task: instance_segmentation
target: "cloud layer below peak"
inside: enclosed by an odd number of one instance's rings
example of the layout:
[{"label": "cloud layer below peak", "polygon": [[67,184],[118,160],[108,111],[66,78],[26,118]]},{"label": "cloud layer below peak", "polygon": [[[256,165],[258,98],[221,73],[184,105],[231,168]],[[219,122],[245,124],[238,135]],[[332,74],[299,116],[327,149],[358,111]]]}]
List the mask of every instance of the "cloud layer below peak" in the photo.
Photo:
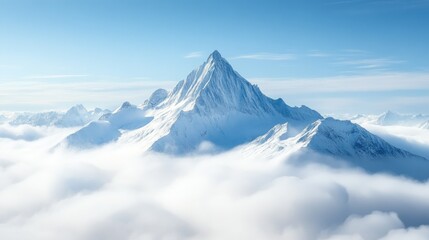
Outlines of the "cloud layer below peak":
[{"label": "cloud layer below peak", "polygon": [[0,146],[8,151],[1,153],[0,162],[0,235],[6,239],[210,239],[369,239],[424,239],[429,230],[429,184],[383,174],[368,174],[360,170],[344,168],[337,169],[315,163],[298,166],[287,157],[268,159],[247,156],[237,150],[213,156],[174,157],[150,153],[142,154],[138,146],[130,144],[113,144],[97,149],[79,152],[58,149],[53,152],[51,147],[67,134],[67,130],[53,130],[47,135],[31,142],[0,138]]}]

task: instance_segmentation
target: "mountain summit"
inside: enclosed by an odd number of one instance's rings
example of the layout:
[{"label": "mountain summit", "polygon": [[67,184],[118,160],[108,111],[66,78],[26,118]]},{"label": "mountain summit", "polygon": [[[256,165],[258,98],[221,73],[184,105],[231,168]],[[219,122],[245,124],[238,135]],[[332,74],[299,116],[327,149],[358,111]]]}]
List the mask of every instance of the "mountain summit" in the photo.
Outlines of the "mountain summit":
[{"label": "mountain summit", "polygon": [[277,115],[279,114],[292,120],[300,120],[317,119],[322,118],[317,112],[304,106],[299,108],[292,108],[285,104],[282,99],[274,100],[264,95],[256,85],[253,85],[236,72],[228,62],[222,57],[218,51],[214,51],[208,58],[206,62],[190,73],[186,79],[179,82],[173,90],[168,100],[165,105],[180,103],[187,106],[187,109],[193,109],[200,112],[213,113],[217,113],[221,110],[235,110],[243,113],[256,114],[270,114]]}]

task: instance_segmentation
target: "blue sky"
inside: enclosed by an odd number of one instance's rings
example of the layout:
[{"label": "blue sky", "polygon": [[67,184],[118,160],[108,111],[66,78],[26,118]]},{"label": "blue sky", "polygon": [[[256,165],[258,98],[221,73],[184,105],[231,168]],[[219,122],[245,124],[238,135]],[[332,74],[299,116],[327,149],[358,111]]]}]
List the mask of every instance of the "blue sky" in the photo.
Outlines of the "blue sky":
[{"label": "blue sky", "polygon": [[324,113],[376,113],[389,109],[402,112],[428,113],[429,93],[429,0],[423,0],[319,0],[224,1],[188,0],[175,1],[155,0],[72,0],[0,0],[0,110],[30,110],[61,109],[80,102],[90,107],[97,106],[112,108],[127,100],[140,104],[157,87],[171,87],[202,62],[215,49],[219,50],[241,74],[252,82],[256,82],[269,96],[283,98],[291,105],[305,104]]}]

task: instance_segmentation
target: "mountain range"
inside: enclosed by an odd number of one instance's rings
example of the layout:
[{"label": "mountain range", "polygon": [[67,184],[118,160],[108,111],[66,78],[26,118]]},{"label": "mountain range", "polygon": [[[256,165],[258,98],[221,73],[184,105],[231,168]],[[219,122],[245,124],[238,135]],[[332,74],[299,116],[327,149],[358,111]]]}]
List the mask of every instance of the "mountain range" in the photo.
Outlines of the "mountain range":
[{"label": "mountain range", "polygon": [[63,128],[84,126],[90,122],[98,119],[105,114],[110,112],[109,110],[105,110],[98,108],[91,110],[87,110],[83,105],[79,104],[74,106],[73,106],[65,112],[52,111],[31,113],[32,112],[27,112],[8,114],[7,116],[3,115],[0,116],[0,123],[7,123],[15,126],[25,124],[35,126],[54,126]]},{"label": "mountain range", "polygon": [[389,110],[379,115],[368,115],[360,114],[352,116],[347,116],[344,118],[357,123],[362,124],[366,123],[384,126],[401,126],[416,127],[420,127],[424,128],[425,123],[429,122],[429,115],[425,114],[403,114],[397,113]]},{"label": "mountain range", "polygon": [[[137,106],[126,102],[113,112],[105,114],[97,121],[92,122],[65,139],[64,144],[73,147],[85,147],[103,144],[113,141],[140,143],[143,150],[152,150],[172,154],[185,154],[211,148],[218,151],[230,149],[240,145],[261,140],[269,134],[275,132],[285,138],[286,145],[302,146],[321,152],[342,157],[365,158],[407,158],[413,155],[392,146],[378,137],[370,133],[358,125],[348,121],[341,121],[330,118],[324,118],[316,111],[305,106],[293,107],[288,105],[281,99],[273,99],[263,94],[257,86],[250,83],[234,70],[227,60],[223,58],[218,51],[214,51],[202,65],[195,69],[183,80],[179,81],[172,91],[157,89],[144,104]],[[387,112],[378,118],[378,122],[389,123],[400,118],[391,112]]]},{"label": "mountain range", "polygon": [[[315,153],[334,158],[340,158],[351,164],[359,166],[371,171],[388,170],[395,173],[429,177],[428,160],[393,146],[355,123],[348,121],[337,120],[331,117],[325,118],[316,111],[305,106],[293,107],[286,104],[281,98],[273,99],[263,94],[257,85],[253,85],[234,70],[218,51],[214,51],[202,65],[195,69],[183,80],[179,81],[172,91],[158,89],[141,106],[125,102],[113,112],[99,109],[88,111],[81,105],[74,106],[65,113],[47,112],[33,115],[25,114],[15,117],[9,124],[29,123],[35,125],[49,125],[65,127],[74,126],[84,126],[65,138],[58,146],[81,149],[90,148],[113,142],[138,144],[142,151],[153,151],[177,155],[221,152],[235,147],[251,155],[276,156],[293,153],[298,154]],[[388,125],[406,120],[410,118],[388,112],[372,120],[379,124]],[[426,116],[411,116],[416,122],[425,120]]]}]

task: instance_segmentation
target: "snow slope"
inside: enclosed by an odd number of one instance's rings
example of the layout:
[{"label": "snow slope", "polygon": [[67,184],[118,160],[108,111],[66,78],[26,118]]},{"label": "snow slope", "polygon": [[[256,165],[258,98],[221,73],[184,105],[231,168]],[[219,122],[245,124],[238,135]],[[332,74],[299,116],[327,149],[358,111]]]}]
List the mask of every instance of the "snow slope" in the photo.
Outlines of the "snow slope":
[{"label": "snow slope", "polygon": [[274,127],[265,134],[251,142],[252,148],[256,148],[277,150],[297,148],[306,148],[324,154],[350,159],[365,159],[369,160],[403,158],[419,158],[417,156],[393,146],[388,143],[379,137],[371,133],[359,125],[347,120],[339,120],[329,117],[327,118],[318,120],[310,125],[297,135],[292,137],[288,136],[288,131],[287,124],[281,124]]},{"label": "snow slope", "polygon": [[[243,151],[249,154],[260,154],[264,156],[273,156],[293,153],[300,154],[302,159],[306,158],[301,155],[315,153],[335,158],[344,159],[346,163],[361,167],[366,170],[371,171],[387,171],[423,179],[429,177],[429,160],[393,146],[381,138],[369,132],[357,124],[347,121],[336,120],[330,117],[316,121],[294,137],[287,137],[288,133],[287,124],[277,125],[266,134],[256,139],[248,145],[243,147]],[[312,157],[309,154],[307,159]]]},{"label": "snow slope", "polygon": [[135,129],[142,127],[152,120],[152,117],[145,117],[145,111],[125,101],[120,107],[113,112],[104,114],[98,121],[91,122],[76,132],[68,136],[60,145],[70,146],[77,148],[89,148],[111,142],[117,140],[121,135],[123,131]]},{"label": "snow slope", "polygon": [[425,122],[423,122],[420,126],[420,128],[425,129],[429,129],[429,120]]},{"label": "snow slope", "polygon": [[153,108],[157,106],[168,97],[168,91],[164,89],[157,89],[157,90],[153,92],[149,98],[150,99],[147,99],[141,107],[142,109],[147,110],[153,109]]},{"label": "snow slope", "polygon": [[291,140],[297,144],[302,144],[302,147],[306,147],[318,152],[351,159],[368,159],[372,160],[379,159],[391,159],[417,157],[417,156],[392,146],[382,139],[356,124],[352,123],[349,121],[342,121],[331,118],[327,118],[322,120],[317,121],[304,130],[302,133],[292,139]]}]

